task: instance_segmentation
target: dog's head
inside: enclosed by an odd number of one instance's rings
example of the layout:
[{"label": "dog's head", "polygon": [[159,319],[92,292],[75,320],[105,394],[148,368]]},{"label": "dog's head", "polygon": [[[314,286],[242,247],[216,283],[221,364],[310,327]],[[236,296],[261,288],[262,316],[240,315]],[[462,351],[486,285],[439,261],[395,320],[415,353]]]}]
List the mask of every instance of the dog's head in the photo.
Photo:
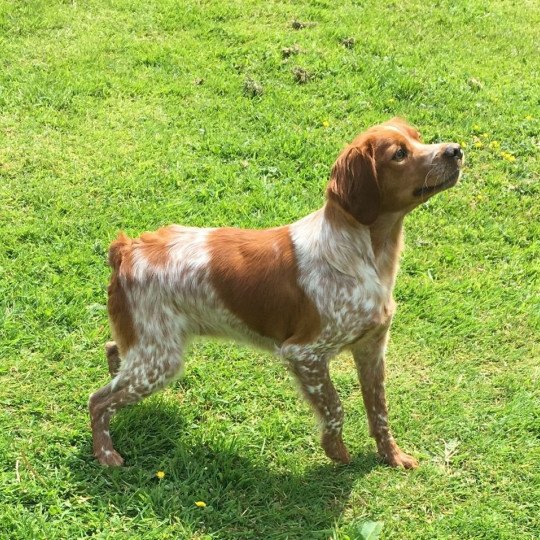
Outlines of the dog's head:
[{"label": "dog's head", "polygon": [[387,212],[408,212],[434,195],[456,184],[459,178],[463,162],[463,153],[459,144],[453,143],[423,144],[417,131],[400,118],[396,118],[371,128],[357,137],[340,155],[333,167],[327,193],[329,199],[336,202],[362,224],[369,225],[375,221],[380,214]]}]

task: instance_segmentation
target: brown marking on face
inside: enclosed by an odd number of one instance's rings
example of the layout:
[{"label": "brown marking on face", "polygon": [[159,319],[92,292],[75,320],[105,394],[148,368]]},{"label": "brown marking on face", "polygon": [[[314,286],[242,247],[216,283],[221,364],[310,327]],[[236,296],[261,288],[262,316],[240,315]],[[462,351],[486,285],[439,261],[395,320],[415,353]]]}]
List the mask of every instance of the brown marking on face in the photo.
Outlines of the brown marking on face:
[{"label": "brown marking on face", "polygon": [[[447,156],[445,150],[449,144],[423,144],[417,131],[400,118],[395,118],[385,123],[373,127],[360,135],[342,151],[333,168],[327,191],[328,200],[336,202],[359,222],[365,225],[372,225],[380,214],[391,212],[400,212],[405,214],[435,194],[457,183],[463,160]],[[403,159],[397,159],[398,150],[404,154]]]},{"label": "brown marking on face", "polygon": [[132,264],[131,260],[132,240],[122,233],[112,243],[109,250],[109,263],[113,270],[108,290],[108,311],[111,328],[121,355],[124,355],[137,341],[137,337],[130,308],[121,278],[130,279],[132,274]]},{"label": "brown marking on face", "polygon": [[247,230],[232,228],[220,228],[211,232],[208,239],[210,258],[210,278],[220,297],[228,309],[260,335],[274,339],[278,343],[309,343],[320,333],[321,325],[320,316],[315,306],[298,284],[298,271],[294,249],[288,226],[265,230]]},{"label": "brown marking on face", "polygon": [[417,141],[421,141],[421,136],[419,132],[415,128],[409,124],[403,119],[400,117],[395,117],[390,120],[380,125],[383,126],[389,126],[394,127],[402,131],[406,134],[413,139]]}]

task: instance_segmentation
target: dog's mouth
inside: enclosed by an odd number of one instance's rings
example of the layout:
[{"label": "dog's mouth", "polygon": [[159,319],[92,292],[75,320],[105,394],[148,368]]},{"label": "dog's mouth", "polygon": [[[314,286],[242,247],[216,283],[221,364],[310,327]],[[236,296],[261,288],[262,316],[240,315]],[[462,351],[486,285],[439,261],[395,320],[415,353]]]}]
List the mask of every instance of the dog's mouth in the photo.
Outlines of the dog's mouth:
[{"label": "dog's mouth", "polygon": [[414,190],[413,195],[417,197],[422,197],[434,194],[434,193],[442,191],[456,184],[460,176],[461,168],[458,168],[450,174],[449,177],[444,180],[436,185],[428,186],[423,186]]}]

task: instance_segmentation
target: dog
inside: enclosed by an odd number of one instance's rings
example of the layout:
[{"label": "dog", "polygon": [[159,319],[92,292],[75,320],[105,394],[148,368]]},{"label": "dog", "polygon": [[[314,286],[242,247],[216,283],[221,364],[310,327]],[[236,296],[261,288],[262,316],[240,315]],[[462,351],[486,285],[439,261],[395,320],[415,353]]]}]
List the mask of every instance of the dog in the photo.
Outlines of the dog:
[{"label": "dog", "polygon": [[357,368],[371,436],[375,438],[378,454],[388,465],[410,469],[418,466],[417,460],[400,449],[390,432],[384,386],[385,350],[395,305],[392,295],[403,243],[403,222],[405,215],[434,195],[458,183],[465,157],[458,143],[423,144],[418,131],[397,117],[363,132],[341,152],[331,171],[324,207],[292,224],[263,230],[228,228],[196,228],[173,225],[132,239],[122,234],[110,245],[109,258],[112,274],[108,292],[108,312],[114,341],[105,345],[112,381],[91,395],[89,402],[94,455],[103,466],[121,466],[123,459],[113,446],[109,430],[110,417],[120,408],[135,403],[163,387],[181,373],[185,347],[192,335],[228,337],[276,352],[289,369],[321,422],[321,444],[328,458],[346,464],[351,458],[342,438],[344,411],[329,375],[329,361],[342,350],[351,350]]}]

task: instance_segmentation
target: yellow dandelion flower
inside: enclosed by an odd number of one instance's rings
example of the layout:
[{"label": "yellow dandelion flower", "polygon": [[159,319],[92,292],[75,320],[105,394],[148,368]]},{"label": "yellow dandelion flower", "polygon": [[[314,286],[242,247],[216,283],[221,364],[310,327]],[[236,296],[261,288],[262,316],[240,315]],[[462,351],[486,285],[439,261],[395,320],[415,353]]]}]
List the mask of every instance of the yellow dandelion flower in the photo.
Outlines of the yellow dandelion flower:
[{"label": "yellow dandelion flower", "polygon": [[462,148],[466,148],[467,147],[467,143],[464,141],[463,140],[460,144]]},{"label": "yellow dandelion flower", "polygon": [[496,149],[500,148],[500,144],[497,140],[490,142],[489,147],[492,149]]},{"label": "yellow dandelion flower", "polygon": [[489,134],[485,132],[481,134],[481,137],[486,138],[490,137],[489,136]]},{"label": "yellow dandelion flower", "polygon": [[161,480],[165,477],[165,472],[163,471],[157,471],[156,473],[156,477]]},{"label": "yellow dandelion flower", "polygon": [[206,507],[207,506],[205,502],[203,501],[196,501],[195,504],[197,507],[202,508]]},{"label": "yellow dandelion flower", "polygon": [[516,160],[515,156],[508,152],[501,152],[501,157],[505,160],[509,162],[512,162],[516,161]]},{"label": "yellow dandelion flower", "polygon": [[525,120],[529,120],[527,121],[533,120],[533,116],[531,115],[527,115],[525,118]]},{"label": "yellow dandelion flower", "polygon": [[480,130],[480,126],[478,124],[474,124],[472,127],[472,128],[474,131],[478,131]]},{"label": "yellow dandelion flower", "polygon": [[474,147],[479,149],[483,147],[483,143],[481,141],[477,141],[474,143]]},{"label": "yellow dandelion flower", "polygon": [[322,123],[322,125],[326,128],[328,128],[330,126],[330,122],[328,120],[324,120]]}]

